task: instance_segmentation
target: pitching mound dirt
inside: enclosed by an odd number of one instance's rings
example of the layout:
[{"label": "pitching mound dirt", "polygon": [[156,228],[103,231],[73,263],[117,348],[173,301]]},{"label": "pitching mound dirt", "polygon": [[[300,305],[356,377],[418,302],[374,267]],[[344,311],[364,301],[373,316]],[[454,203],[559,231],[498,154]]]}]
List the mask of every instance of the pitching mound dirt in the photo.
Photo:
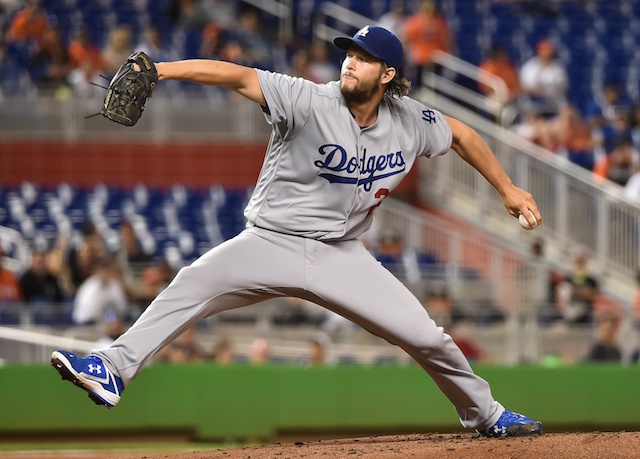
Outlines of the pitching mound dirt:
[{"label": "pitching mound dirt", "polygon": [[173,454],[128,456],[149,459],[300,459],[330,459],[353,458],[380,459],[415,458],[464,458],[485,459],[508,458],[546,458],[619,459],[640,458],[640,432],[592,432],[588,433],[552,433],[537,437],[496,439],[485,439],[473,433],[451,434],[424,434],[368,437],[333,440],[324,440],[286,444],[273,444],[267,446]]}]

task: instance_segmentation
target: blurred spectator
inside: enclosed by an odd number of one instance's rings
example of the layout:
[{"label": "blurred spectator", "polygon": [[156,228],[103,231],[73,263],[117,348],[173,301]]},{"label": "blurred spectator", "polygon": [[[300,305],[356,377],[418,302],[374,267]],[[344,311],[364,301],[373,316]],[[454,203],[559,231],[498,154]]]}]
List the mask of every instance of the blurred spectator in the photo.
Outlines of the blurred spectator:
[{"label": "blurred spectator", "polygon": [[390,31],[398,37],[402,41],[404,41],[404,33],[403,29],[408,17],[408,9],[405,0],[392,0],[389,7],[389,10],[378,19],[377,24],[378,25]]},{"label": "blurred spectator", "polygon": [[339,79],[340,70],[330,59],[329,51],[327,45],[324,41],[316,41],[311,46],[309,54],[309,59],[307,77],[312,81],[318,83],[325,83]]},{"label": "blurred spectator", "polygon": [[213,355],[213,359],[216,363],[224,365],[225,364],[229,364],[235,362],[235,350],[233,345],[231,341],[227,338],[221,338],[216,344],[214,348]]},{"label": "blurred spectator", "polygon": [[98,350],[107,348],[121,335],[127,330],[128,326],[124,318],[112,311],[108,311],[105,315],[105,331],[103,336],[97,340],[94,349]]},{"label": "blurred spectator", "polygon": [[561,105],[565,103],[569,82],[567,73],[563,64],[556,58],[554,45],[550,41],[545,39],[538,42],[536,46],[536,54],[524,62],[520,70],[520,80],[522,93],[525,98],[524,105],[525,111],[537,113],[544,116],[552,116],[557,114]]},{"label": "blurred spectator", "polygon": [[327,355],[328,349],[331,343],[330,337],[323,332],[319,331],[312,335],[308,341],[308,347],[307,354],[300,359],[299,364],[306,366],[323,366],[327,364]]},{"label": "blurred spectator", "polygon": [[120,225],[120,256],[125,260],[127,264],[146,263],[151,262],[151,256],[144,251],[141,244],[136,235],[133,225],[128,221],[122,221]]},{"label": "blurred spectator", "polygon": [[438,12],[436,3],[432,0],[421,0],[418,11],[407,19],[404,26],[402,35],[404,39],[405,53],[415,72],[415,76],[410,79],[420,87],[423,76],[427,71],[433,71],[439,74],[439,68],[434,63],[432,59],[434,51],[439,50],[450,53],[452,49],[452,35],[447,20]]},{"label": "blurred spectator", "polygon": [[238,2],[234,0],[200,0],[198,7],[206,22],[215,24],[219,30],[224,31],[232,30],[236,26],[238,16],[237,7]]},{"label": "blurred spectator", "polygon": [[303,46],[296,49],[293,53],[290,59],[290,67],[285,73],[295,77],[309,79],[309,71],[310,57],[309,52],[306,46]]},{"label": "blurred spectator", "polygon": [[613,119],[605,124],[600,129],[595,131],[600,138],[600,142],[602,146],[603,153],[608,153],[614,149],[619,139],[623,137],[632,137],[633,133],[632,129],[633,125],[633,112],[627,108],[621,108],[613,113]]},{"label": "blurred spectator", "polygon": [[621,362],[622,354],[618,339],[621,322],[621,311],[617,308],[607,308],[607,309],[597,313],[595,319],[595,341],[592,345],[585,359],[590,362]]},{"label": "blurred spectator", "polygon": [[15,14],[11,23],[7,36],[8,40],[13,43],[22,43],[27,44],[30,42],[37,44],[43,39],[45,33],[49,26],[48,18],[46,12],[42,9],[40,0],[27,0],[23,8]]},{"label": "blurred spectator", "polygon": [[192,326],[186,330],[172,342],[164,348],[155,356],[155,360],[171,363],[200,362],[206,359],[206,354],[201,347],[197,340],[196,326]]},{"label": "blurred spectator", "polygon": [[587,122],[583,120],[577,108],[570,104],[562,104],[557,114],[551,117],[544,117],[534,112],[522,113],[522,121],[512,127],[515,132],[530,141],[554,153],[566,156],[568,160],[588,170],[592,170],[595,162],[595,150],[599,144],[598,140],[594,138]]},{"label": "blurred spectator", "polygon": [[218,26],[210,22],[202,31],[202,39],[199,51],[199,57],[206,59],[215,59],[213,60],[221,59],[223,46],[224,46],[224,40],[222,40],[222,34]]},{"label": "blurred spectator", "polygon": [[573,263],[573,269],[556,288],[556,303],[558,307],[560,315],[567,323],[574,324],[587,324],[592,321],[594,308],[594,303],[599,294],[599,285],[597,279],[589,273],[587,267],[589,259],[588,250],[582,246],[576,246],[571,248],[570,253]]},{"label": "blurred spectator", "polygon": [[484,352],[469,339],[456,334],[455,329],[455,325],[464,317],[456,308],[452,299],[446,291],[443,290],[439,292],[428,293],[423,301],[423,305],[431,317],[437,325],[443,327],[444,331],[449,335],[458,346],[468,360],[473,362],[485,359]]},{"label": "blurred spectator", "polygon": [[29,65],[31,76],[34,82],[40,86],[46,86],[54,88],[67,83],[69,73],[71,70],[71,61],[59,27],[54,26],[47,29],[43,37],[37,50],[33,56]]},{"label": "blurred spectator", "polygon": [[240,14],[238,28],[231,34],[243,50],[243,55],[242,64],[263,69],[269,69],[272,64],[271,48],[272,44],[262,32],[263,29],[260,15],[255,9],[248,9]]},{"label": "blurred spectator", "polygon": [[101,50],[96,45],[92,43],[87,27],[81,26],[75,32],[73,37],[69,43],[68,50],[72,65],[76,68],[82,67],[86,62],[90,71],[97,73],[104,69],[104,61]]},{"label": "blurred spectator", "polygon": [[74,36],[67,48],[71,61],[72,69],[69,74],[68,80],[70,85],[77,91],[82,94],[86,95],[97,90],[91,84],[91,82],[100,84],[98,77],[105,68],[105,63],[101,51],[96,45],[91,42],[90,36],[88,30],[84,26],[77,29]]},{"label": "blurred spectator", "polygon": [[440,291],[428,292],[423,300],[423,304],[432,319],[440,326],[447,327],[451,327],[460,320],[463,319],[463,315],[455,308],[453,300],[444,288]]},{"label": "blurred spectator", "polygon": [[0,37],[0,101],[3,94],[15,94],[28,88],[31,83],[28,73],[20,66],[18,61],[12,58],[6,45]]},{"label": "blurred spectator", "polygon": [[422,270],[434,264],[434,258],[430,254],[420,253],[413,249],[406,246],[400,234],[394,230],[383,231],[378,244],[377,250],[374,254],[377,259],[390,271],[402,280],[410,282],[418,282],[422,276]]},{"label": "blurred spectator", "polygon": [[163,290],[165,289],[174,277],[174,270],[166,259],[162,259],[154,265],[147,268],[142,272],[141,277],[140,287],[137,291],[137,301],[144,303],[144,307]]},{"label": "blurred spectator", "polygon": [[206,23],[207,19],[202,13],[198,6],[198,1],[194,0],[171,0],[167,9],[167,16],[175,28],[179,30],[186,31],[200,30]]},{"label": "blurred spectator", "polygon": [[[494,44],[490,49],[485,60],[480,63],[479,67],[486,72],[500,78],[504,81],[508,93],[506,100],[497,100],[503,104],[514,101],[520,95],[520,83],[517,68],[514,62],[512,61],[504,47],[498,44]],[[493,99],[498,99],[497,94],[495,94],[493,88],[485,84],[480,84],[479,88],[482,93]]]},{"label": "blurred spectator", "polygon": [[94,274],[83,282],[76,293],[72,314],[73,321],[77,324],[97,324],[104,323],[107,313],[113,313],[120,315],[125,315],[129,313],[127,300],[124,287],[120,278],[115,262],[107,257],[103,257],[96,262]]},{"label": "blurred spectator", "polygon": [[57,277],[49,271],[47,264],[47,254],[42,251],[36,250],[32,252],[30,267],[20,276],[20,284],[23,295],[24,301],[28,303],[36,302],[61,303],[66,299]]},{"label": "blurred spectator", "polygon": [[249,362],[252,364],[257,365],[265,364],[270,362],[272,358],[272,353],[271,346],[268,340],[263,338],[255,338],[251,346],[249,358]]},{"label": "blurred spectator", "polygon": [[106,249],[101,236],[96,227],[91,222],[87,221],[82,225],[82,238],[78,245],[70,248],[67,255],[67,264],[69,269],[72,292],[73,294],[87,278],[92,275],[95,263],[106,255]]},{"label": "blurred spectator", "polygon": [[15,273],[4,266],[4,250],[0,244],[0,303],[13,302],[19,302],[23,300],[23,297],[19,280]]},{"label": "blurred spectator", "polygon": [[113,76],[126,60],[133,53],[131,33],[129,26],[121,25],[113,29],[110,34],[107,44],[102,52],[104,63],[104,67],[105,71],[109,77]]},{"label": "blurred spectator", "polygon": [[560,108],[557,116],[555,120],[557,124],[559,147],[560,152],[565,153],[568,160],[588,170],[593,170],[598,142],[592,135],[592,132],[588,124],[582,117],[577,107],[569,104],[563,104]]},{"label": "blurred spectator", "polygon": [[640,155],[633,145],[631,137],[623,135],[616,140],[615,147],[605,155],[598,160],[594,167],[593,171],[597,178],[606,179],[625,187],[631,176],[639,170]]},{"label": "blurred spectator", "polygon": [[154,62],[161,62],[177,60],[180,56],[166,43],[159,29],[154,24],[149,24],[141,35],[141,40],[136,44],[135,50],[144,52],[151,57]]},{"label": "blurred spectator", "polygon": [[628,110],[631,108],[632,104],[631,100],[623,94],[622,89],[618,83],[613,81],[607,81],[603,86],[601,91],[596,93],[595,97],[586,105],[585,112],[585,117],[593,129],[598,129],[613,121],[617,112],[621,109]]}]

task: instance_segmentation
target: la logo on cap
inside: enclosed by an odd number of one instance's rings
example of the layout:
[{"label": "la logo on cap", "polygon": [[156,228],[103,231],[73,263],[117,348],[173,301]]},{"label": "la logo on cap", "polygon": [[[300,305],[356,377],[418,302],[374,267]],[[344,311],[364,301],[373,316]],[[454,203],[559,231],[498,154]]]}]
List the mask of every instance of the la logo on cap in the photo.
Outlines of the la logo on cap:
[{"label": "la logo on cap", "polygon": [[360,30],[357,34],[357,35],[365,37],[369,32],[369,26],[366,26]]}]

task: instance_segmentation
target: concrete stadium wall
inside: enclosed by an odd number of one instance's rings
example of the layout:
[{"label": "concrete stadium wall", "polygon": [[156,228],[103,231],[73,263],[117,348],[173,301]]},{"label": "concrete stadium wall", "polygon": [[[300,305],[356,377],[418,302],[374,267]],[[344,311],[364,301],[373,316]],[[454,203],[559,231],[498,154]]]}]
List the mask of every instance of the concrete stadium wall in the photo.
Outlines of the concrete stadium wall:
[{"label": "concrete stadium wall", "polygon": [[[290,366],[234,366],[222,367],[211,364],[163,365],[155,363],[128,387],[120,404],[111,410],[94,405],[83,392],[68,382],[63,382],[55,371],[46,365],[0,367],[0,438],[15,435],[71,435],[78,437],[100,434],[129,434],[156,432],[183,432],[198,440],[233,439],[272,439],[281,434],[365,434],[462,430],[453,408],[425,372],[416,367],[378,366],[341,366],[330,368],[305,368]],[[640,428],[640,368],[600,365],[553,368],[525,367],[476,367],[476,372],[491,383],[494,396],[507,407],[543,421],[546,431],[582,430],[636,430]]]}]

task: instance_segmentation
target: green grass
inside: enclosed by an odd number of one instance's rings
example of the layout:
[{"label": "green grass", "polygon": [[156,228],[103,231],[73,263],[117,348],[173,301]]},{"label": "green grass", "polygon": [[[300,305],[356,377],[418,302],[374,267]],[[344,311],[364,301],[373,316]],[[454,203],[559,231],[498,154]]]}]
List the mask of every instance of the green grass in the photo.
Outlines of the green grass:
[{"label": "green grass", "polygon": [[59,442],[49,441],[38,441],[34,442],[20,441],[0,441],[0,454],[9,452],[80,451],[113,452],[146,452],[153,453],[170,452],[174,453],[222,449],[237,448],[247,446],[246,444],[229,443],[180,442],[134,441],[84,441],[80,442],[68,441]]}]

